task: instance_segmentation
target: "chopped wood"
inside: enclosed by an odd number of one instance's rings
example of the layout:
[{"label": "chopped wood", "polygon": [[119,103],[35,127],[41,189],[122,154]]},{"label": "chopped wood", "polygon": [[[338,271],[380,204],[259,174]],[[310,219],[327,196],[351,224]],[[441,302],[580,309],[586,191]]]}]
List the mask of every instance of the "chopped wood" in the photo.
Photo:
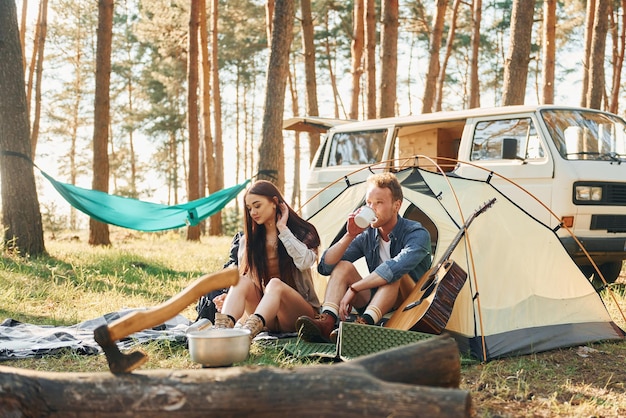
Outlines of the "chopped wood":
[{"label": "chopped wood", "polygon": [[199,417],[214,416],[227,417],[253,415],[260,417],[289,415],[309,417],[340,416],[344,417],[417,416],[442,417],[470,417],[471,399],[467,391],[458,389],[460,378],[460,360],[456,343],[450,337],[441,336],[339,364],[302,366],[291,369],[272,367],[248,366],[183,370],[146,370],[130,374],[45,372],[0,366],[0,416],[45,417],[127,417],[131,416],[154,417]]}]

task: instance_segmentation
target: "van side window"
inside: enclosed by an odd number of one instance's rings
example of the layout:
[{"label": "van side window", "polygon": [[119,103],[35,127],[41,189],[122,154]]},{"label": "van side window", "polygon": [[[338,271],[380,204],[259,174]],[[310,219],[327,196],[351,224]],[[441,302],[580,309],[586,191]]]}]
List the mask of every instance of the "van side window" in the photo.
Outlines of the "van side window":
[{"label": "van side window", "polygon": [[381,160],[385,144],[386,130],[378,130],[374,131],[346,132],[335,133],[331,139],[329,157],[327,162],[327,166],[370,164],[378,162]]},{"label": "van side window", "polygon": [[524,160],[533,159],[544,159],[545,153],[542,143],[537,134],[534,124],[530,118],[517,118],[515,119],[507,119],[488,121],[482,121],[477,123],[475,128],[472,146],[472,151],[471,160],[476,161],[508,159],[520,159]]}]

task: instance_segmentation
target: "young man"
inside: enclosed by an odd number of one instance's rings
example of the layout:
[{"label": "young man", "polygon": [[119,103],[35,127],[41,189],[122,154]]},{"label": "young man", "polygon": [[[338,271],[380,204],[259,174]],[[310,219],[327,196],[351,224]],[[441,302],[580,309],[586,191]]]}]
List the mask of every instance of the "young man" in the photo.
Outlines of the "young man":
[{"label": "young man", "polygon": [[[355,217],[360,209],[349,215],[347,221],[347,232],[342,238],[324,252],[318,266],[318,271],[322,274],[330,276],[320,314],[313,318],[305,316],[298,318],[296,326],[305,341],[316,342],[331,342],[330,334],[337,326],[338,320],[345,321],[354,306],[361,315],[356,322],[368,324],[377,324],[384,315],[399,304],[400,279],[407,273],[415,283],[429,269],[432,260],[430,236],[427,230],[418,222],[399,217],[399,211],[403,198],[402,187],[393,173],[381,173],[370,176],[367,181],[366,204],[376,213],[376,219],[369,227],[361,228],[355,223]],[[363,278],[352,264],[361,257],[365,258],[370,273]]]}]

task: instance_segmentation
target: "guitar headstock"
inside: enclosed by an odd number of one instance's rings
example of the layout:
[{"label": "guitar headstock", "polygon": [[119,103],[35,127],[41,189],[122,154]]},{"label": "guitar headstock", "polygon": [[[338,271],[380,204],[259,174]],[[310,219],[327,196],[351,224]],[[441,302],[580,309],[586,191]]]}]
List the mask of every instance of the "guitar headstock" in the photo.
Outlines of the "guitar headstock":
[{"label": "guitar headstock", "polygon": [[496,199],[495,197],[484,203],[483,204],[476,212],[477,215],[485,211],[489,208],[495,203]]}]

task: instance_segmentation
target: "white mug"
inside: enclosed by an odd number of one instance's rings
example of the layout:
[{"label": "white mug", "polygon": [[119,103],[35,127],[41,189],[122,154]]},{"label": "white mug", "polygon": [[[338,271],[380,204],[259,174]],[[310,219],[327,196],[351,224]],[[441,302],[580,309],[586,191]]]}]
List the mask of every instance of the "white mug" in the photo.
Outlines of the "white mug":
[{"label": "white mug", "polygon": [[377,220],[374,210],[367,206],[362,206],[354,218],[355,224],[361,228],[366,228]]}]

